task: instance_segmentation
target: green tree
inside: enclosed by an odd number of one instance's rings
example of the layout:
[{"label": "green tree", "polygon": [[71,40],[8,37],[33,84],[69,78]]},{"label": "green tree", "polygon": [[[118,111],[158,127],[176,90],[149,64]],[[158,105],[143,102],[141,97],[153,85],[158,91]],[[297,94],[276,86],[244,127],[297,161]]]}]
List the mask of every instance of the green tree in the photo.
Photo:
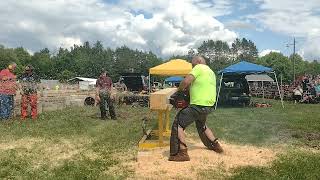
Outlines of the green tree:
[{"label": "green tree", "polygon": [[69,71],[70,70],[63,70],[62,72],[58,74],[58,78],[60,82],[67,82],[68,79],[70,79],[76,75],[74,73]]},{"label": "green tree", "polygon": [[16,53],[15,53],[14,49],[10,48],[5,48],[4,46],[0,45],[0,68],[3,69],[7,67],[11,62],[14,62],[18,64],[20,63]]},{"label": "green tree", "polygon": [[241,60],[245,60],[250,62],[254,62],[258,57],[258,51],[255,45],[251,40],[247,40],[246,38],[242,38],[241,40],[237,38],[232,44],[231,49],[231,51],[233,59],[237,61]]},{"label": "green tree", "polygon": [[[303,59],[300,55],[296,54],[295,55],[291,55],[289,58],[289,59],[291,62],[292,67],[293,67],[293,61],[295,62],[294,64],[294,68],[296,77],[299,76],[306,74],[304,73],[309,73],[306,70],[306,68],[305,63],[309,63],[308,62],[303,60]],[[293,76],[293,68],[290,69],[292,69],[291,75],[292,73],[292,78]]]},{"label": "green tree", "polygon": [[211,68],[215,70],[219,70],[223,68],[232,63],[232,59],[230,49],[227,43],[222,41],[217,41],[209,40],[203,42],[198,49],[198,54],[201,55],[207,59],[207,63]]},{"label": "green tree", "polygon": [[41,52],[35,52],[31,59],[31,64],[34,66],[35,70],[35,71],[41,78],[46,79],[55,79],[56,75],[54,73],[54,63],[50,55],[50,51],[46,48],[43,49],[39,51]]},{"label": "green tree", "polygon": [[260,58],[256,61],[256,63],[269,67],[270,67],[275,71],[278,76],[282,76],[283,77],[283,81],[287,82],[291,82],[292,80],[292,64],[288,58],[282,54],[280,53],[274,52],[272,52]]}]

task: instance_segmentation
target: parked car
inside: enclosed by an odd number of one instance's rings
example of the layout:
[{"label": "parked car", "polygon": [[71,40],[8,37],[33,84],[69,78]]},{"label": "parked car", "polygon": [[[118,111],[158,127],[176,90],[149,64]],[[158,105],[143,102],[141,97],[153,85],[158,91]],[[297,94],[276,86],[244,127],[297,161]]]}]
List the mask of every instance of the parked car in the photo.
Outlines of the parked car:
[{"label": "parked car", "polygon": [[121,73],[120,79],[123,79],[125,84],[127,87],[129,91],[140,92],[143,90],[146,91],[148,90],[148,78],[140,73],[123,73],[122,75]]},{"label": "parked car", "polygon": [[155,89],[159,89],[158,90],[163,88],[163,85],[159,82],[153,82],[153,86],[151,86]]},{"label": "parked car", "polygon": [[219,104],[226,105],[244,105],[246,106],[250,104],[251,97],[248,83],[245,77],[245,75],[227,75],[229,76],[224,76],[221,85],[221,87],[219,99]]}]

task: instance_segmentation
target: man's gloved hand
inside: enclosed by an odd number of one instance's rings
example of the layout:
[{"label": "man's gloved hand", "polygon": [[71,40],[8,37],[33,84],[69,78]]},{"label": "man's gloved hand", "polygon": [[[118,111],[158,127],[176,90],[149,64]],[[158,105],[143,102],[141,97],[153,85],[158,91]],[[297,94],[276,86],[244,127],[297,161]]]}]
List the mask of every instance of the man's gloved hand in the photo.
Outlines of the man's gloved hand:
[{"label": "man's gloved hand", "polygon": [[178,91],[177,96],[178,99],[182,99],[188,102],[190,101],[189,92],[185,90],[186,91]]}]

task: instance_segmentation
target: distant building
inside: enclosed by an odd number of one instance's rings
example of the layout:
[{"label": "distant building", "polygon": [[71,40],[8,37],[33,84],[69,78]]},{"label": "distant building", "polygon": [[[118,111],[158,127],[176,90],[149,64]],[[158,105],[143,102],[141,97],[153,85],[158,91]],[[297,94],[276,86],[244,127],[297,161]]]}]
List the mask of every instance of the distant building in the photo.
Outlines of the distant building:
[{"label": "distant building", "polygon": [[69,79],[67,82],[71,84],[78,84],[79,89],[82,90],[91,90],[95,88],[96,83],[97,79],[92,78],[76,77],[75,78]]},{"label": "distant building", "polygon": [[41,82],[41,86],[44,88],[49,90],[50,89],[55,89],[56,86],[61,84],[59,82],[58,80],[47,80],[41,79],[40,82]]}]

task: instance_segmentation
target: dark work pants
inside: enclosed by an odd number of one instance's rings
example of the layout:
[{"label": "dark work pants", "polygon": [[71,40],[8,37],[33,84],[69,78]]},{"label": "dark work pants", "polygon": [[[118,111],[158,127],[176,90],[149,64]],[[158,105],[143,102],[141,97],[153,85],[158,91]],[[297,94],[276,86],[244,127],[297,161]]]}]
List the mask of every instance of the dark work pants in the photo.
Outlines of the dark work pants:
[{"label": "dark work pants", "polygon": [[101,93],[99,94],[100,100],[100,105],[101,117],[103,118],[107,117],[106,110],[106,106],[107,104],[109,108],[109,112],[112,119],[115,118],[116,118],[115,110],[114,107],[113,102],[111,98],[109,93]]},{"label": "dark work pants", "polygon": [[213,107],[200,106],[194,105],[189,105],[189,106],[179,111],[172,125],[170,141],[170,155],[174,156],[175,155],[179,152],[180,146],[180,141],[178,135],[178,128],[179,126],[184,129],[185,129],[191,124],[194,122],[196,123],[196,127],[198,131],[199,136],[201,140],[206,147],[210,148],[211,144],[211,142],[205,134],[204,132],[206,129],[206,122],[207,116],[213,109]]}]

